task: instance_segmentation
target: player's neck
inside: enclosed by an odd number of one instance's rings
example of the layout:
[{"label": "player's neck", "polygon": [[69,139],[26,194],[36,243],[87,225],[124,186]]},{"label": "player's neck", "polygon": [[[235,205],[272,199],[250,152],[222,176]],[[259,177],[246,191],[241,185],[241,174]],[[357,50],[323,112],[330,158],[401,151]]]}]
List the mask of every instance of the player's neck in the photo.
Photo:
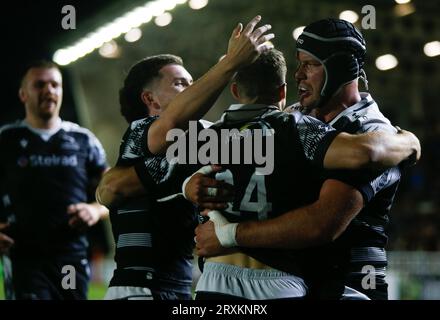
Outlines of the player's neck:
[{"label": "player's neck", "polygon": [[327,123],[331,121],[344,110],[359,102],[362,99],[357,88],[357,83],[353,82],[341,88],[341,90],[334,96],[322,107],[316,110],[316,117],[321,120]]},{"label": "player's neck", "polygon": [[59,125],[60,121],[60,120],[59,116],[54,116],[48,119],[40,119],[42,118],[32,116],[28,114],[29,115],[26,115],[25,121],[33,128],[38,129],[42,129],[47,130],[54,129]]}]

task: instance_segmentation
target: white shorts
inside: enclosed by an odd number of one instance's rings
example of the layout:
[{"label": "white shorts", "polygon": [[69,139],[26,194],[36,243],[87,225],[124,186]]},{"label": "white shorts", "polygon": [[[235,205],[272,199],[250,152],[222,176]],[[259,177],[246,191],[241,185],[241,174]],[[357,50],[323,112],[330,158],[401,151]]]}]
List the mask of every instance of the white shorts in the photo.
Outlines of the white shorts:
[{"label": "white shorts", "polygon": [[119,286],[114,286],[108,288],[106,295],[105,294],[104,300],[154,300],[150,289],[143,287]]},{"label": "white shorts", "polygon": [[247,299],[254,300],[280,299],[287,298],[296,298],[305,297],[307,290],[307,286],[302,278],[274,269],[256,269],[244,268],[227,264],[206,261],[203,272],[197,284],[196,292],[210,292],[230,295]]},{"label": "white shorts", "polygon": [[364,294],[350,287],[346,286],[345,285],[345,289],[343,295],[340,300],[370,300],[370,298]]}]

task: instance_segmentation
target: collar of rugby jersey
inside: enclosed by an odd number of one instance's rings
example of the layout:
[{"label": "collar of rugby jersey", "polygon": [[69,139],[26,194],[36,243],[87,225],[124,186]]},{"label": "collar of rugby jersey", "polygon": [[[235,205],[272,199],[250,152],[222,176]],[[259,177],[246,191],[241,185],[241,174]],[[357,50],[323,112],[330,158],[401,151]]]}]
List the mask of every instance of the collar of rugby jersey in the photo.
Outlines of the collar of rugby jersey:
[{"label": "collar of rugby jersey", "polygon": [[327,124],[334,125],[341,117],[350,115],[357,111],[368,107],[371,108],[377,109],[377,111],[379,111],[378,107],[375,101],[374,101],[369,93],[361,92],[361,94],[360,92],[361,100],[355,104],[341,112],[332,120]]},{"label": "collar of rugby jersey", "polygon": [[252,119],[261,116],[265,113],[269,111],[277,110],[280,111],[278,107],[272,105],[258,104],[232,104],[223,114],[220,120],[221,122],[242,121],[248,119]]},{"label": "collar of rugby jersey", "polygon": [[62,122],[61,118],[58,118],[53,128],[49,129],[41,129],[32,127],[26,120],[22,120],[22,125],[26,127],[31,131],[41,137],[44,141],[48,141],[50,138],[52,136],[60,130]]}]

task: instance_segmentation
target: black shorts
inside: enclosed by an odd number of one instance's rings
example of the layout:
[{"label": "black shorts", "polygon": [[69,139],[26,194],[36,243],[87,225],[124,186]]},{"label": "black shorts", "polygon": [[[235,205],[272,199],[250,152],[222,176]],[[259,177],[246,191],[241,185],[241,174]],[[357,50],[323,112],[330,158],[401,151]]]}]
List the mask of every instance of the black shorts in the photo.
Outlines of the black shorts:
[{"label": "black shorts", "polygon": [[67,256],[59,257],[54,258],[36,259],[26,259],[14,258],[12,261],[12,281],[10,281],[15,299],[22,300],[82,300],[87,299],[88,284],[90,277],[90,270],[88,261],[84,258]]}]

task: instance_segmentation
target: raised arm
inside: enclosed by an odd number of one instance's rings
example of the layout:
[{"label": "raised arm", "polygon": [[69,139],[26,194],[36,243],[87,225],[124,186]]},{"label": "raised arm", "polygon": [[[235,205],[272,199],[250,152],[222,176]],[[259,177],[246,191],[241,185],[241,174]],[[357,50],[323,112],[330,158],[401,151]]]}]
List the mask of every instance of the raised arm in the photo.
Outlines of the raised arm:
[{"label": "raised arm", "polygon": [[185,90],[176,96],[167,108],[162,113],[158,120],[153,123],[148,133],[148,147],[150,152],[157,154],[165,152],[168,145],[166,139],[166,135],[169,130],[174,128],[187,129],[189,120],[198,120],[211,108],[217,98],[239,68],[252,63],[258,57],[260,53],[272,48],[271,44],[264,44],[275,36],[271,34],[264,35],[272,27],[269,25],[265,25],[256,29],[255,28],[262,17],[258,16],[249,22],[245,28],[240,23],[233,31],[229,41],[228,51],[226,57],[219,62],[204,75]]},{"label": "raised arm", "polygon": [[357,135],[352,135],[345,133],[340,133],[332,142],[325,155],[324,162],[324,167],[328,169],[357,169],[364,168],[381,169],[395,166],[409,158],[414,156],[413,162],[419,159],[421,154],[421,148],[420,143],[416,136],[408,131],[400,130],[397,134],[382,132],[373,132]]}]

